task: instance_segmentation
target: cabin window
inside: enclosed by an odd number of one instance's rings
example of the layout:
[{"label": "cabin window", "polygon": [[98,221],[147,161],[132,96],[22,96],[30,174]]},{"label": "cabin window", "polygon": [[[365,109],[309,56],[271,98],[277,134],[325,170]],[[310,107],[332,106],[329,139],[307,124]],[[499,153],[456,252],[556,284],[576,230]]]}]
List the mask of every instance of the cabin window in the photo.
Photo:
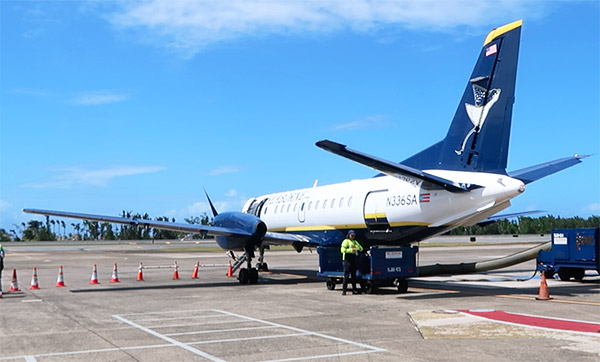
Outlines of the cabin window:
[{"label": "cabin window", "polygon": [[296,212],[298,204],[296,203],[295,202],[293,211]]},{"label": "cabin window", "polygon": [[340,208],[342,208],[344,203],[344,199],[343,196],[340,200],[339,205]]},{"label": "cabin window", "polygon": [[268,208],[269,207],[265,207],[264,212],[265,216],[267,214]]},{"label": "cabin window", "polygon": [[335,206],[335,199],[336,198],[332,199],[331,204],[331,206],[329,207],[334,208]]},{"label": "cabin window", "polygon": [[326,198],[323,203],[323,209],[326,209],[327,204],[328,200]]},{"label": "cabin window", "polygon": [[310,201],[308,205],[308,210],[310,211],[312,207],[312,201]]},{"label": "cabin window", "polygon": [[278,211],[278,206],[276,206],[274,212],[275,215]]},{"label": "cabin window", "polygon": [[318,209],[320,205],[320,201],[317,201],[315,206],[315,210],[319,210]]},{"label": "cabin window", "polygon": [[352,203],[352,198],[353,200],[352,195],[348,200],[348,207],[351,207]]},{"label": "cabin window", "polygon": [[291,208],[291,204],[289,204],[287,210],[288,214],[290,212]]}]

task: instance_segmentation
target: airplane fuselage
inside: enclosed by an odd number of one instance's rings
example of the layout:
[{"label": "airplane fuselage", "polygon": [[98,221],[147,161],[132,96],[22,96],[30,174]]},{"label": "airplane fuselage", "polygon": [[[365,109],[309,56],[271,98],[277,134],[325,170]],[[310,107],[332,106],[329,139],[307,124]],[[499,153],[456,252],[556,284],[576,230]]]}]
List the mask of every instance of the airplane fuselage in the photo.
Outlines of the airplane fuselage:
[{"label": "airplane fuselage", "polygon": [[434,175],[459,181],[465,184],[476,184],[484,187],[460,193],[454,193],[416,178],[406,177],[381,176],[348,182],[289,191],[260,196],[247,201],[242,211],[256,215],[265,222],[269,231],[301,234],[320,241],[324,245],[338,243],[348,230],[354,229],[367,244],[398,245],[418,241],[462,225],[472,225],[510,206],[510,200],[525,190],[523,182],[501,174],[439,170],[427,170]]}]

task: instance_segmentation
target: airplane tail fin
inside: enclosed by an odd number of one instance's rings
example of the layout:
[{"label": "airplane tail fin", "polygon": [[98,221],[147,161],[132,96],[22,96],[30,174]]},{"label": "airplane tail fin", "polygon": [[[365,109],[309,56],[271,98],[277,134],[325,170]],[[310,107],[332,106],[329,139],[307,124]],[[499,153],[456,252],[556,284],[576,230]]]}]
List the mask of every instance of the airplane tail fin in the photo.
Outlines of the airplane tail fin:
[{"label": "airplane tail fin", "polygon": [[517,64],[522,21],[520,20],[492,30],[487,36],[445,139],[401,162],[401,164],[421,170],[437,169],[498,173],[506,174],[509,139],[515,88]]}]

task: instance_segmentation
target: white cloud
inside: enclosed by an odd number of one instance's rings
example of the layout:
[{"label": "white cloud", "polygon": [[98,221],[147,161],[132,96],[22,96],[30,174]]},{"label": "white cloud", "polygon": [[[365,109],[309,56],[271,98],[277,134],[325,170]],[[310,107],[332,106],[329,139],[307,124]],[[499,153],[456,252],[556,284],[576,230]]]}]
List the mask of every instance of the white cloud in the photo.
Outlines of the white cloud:
[{"label": "white cloud", "polygon": [[232,198],[237,196],[237,190],[231,189],[233,190],[229,190],[225,195],[227,197]]},{"label": "white cloud", "polygon": [[445,31],[461,27],[496,26],[507,19],[516,20],[524,16],[543,16],[548,3],[538,0],[503,0],[491,1],[455,0],[451,1],[433,0],[391,0],[385,1],[363,0],[327,0],[317,1],[295,0],[282,1],[262,0],[233,0],[229,1],[199,0],[146,0],[118,2],[118,9],[109,16],[110,21],[120,29],[133,31],[147,39],[155,39],[160,45],[180,50],[192,55],[211,44],[238,38],[279,34],[329,34],[344,30],[359,32],[377,32],[385,28],[392,30],[396,28],[423,29],[429,31]]},{"label": "white cloud", "polygon": [[11,204],[3,200],[0,200],[0,212],[2,212],[8,209],[11,205]]},{"label": "white cloud", "polygon": [[217,167],[217,168],[210,171],[209,172],[209,176],[217,176],[230,173],[237,173],[243,170],[244,168],[240,166],[230,165],[225,165]]},{"label": "white cloud", "polygon": [[593,203],[592,203],[583,208],[581,211],[584,212],[595,214],[600,214],[600,204],[599,202],[595,202]]},{"label": "white cloud", "polygon": [[382,115],[371,115],[354,121],[342,124],[336,124],[329,129],[334,131],[343,130],[366,129],[377,128],[383,128],[388,127],[391,123],[388,121],[389,117]]},{"label": "white cloud", "polygon": [[94,170],[88,170],[77,167],[72,167],[55,170],[60,173],[46,181],[35,183],[25,184],[21,187],[30,188],[42,189],[49,188],[69,188],[77,186],[105,186],[113,179],[119,177],[159,172],[165,169],[165,167],[157,166],[116,166],[116,167]]},{"label": "white cloud", "polygon": [[115,103],[124,101],[128,99],[130,95],[124,94],[116,94],[109,91],[96,91],[98,92],[93,92],[82,94],[74,98],[72,101],[76,104],[85,106],[96,105]]}]

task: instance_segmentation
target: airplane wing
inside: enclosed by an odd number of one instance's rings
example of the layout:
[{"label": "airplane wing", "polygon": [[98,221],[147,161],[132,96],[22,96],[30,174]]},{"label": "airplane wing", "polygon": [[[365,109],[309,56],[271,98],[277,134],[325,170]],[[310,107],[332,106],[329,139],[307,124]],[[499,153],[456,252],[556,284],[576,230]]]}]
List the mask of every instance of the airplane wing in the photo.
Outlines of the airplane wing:
[{"label": "airplane wing", "polygon": [[532,166],[514,171],[509,172],[508,176],[518,179],[527,184],[562,170],[580,163],[582,159],[591,156],[589,155],[580,155],[576,154],[573,156],[559,159]]},{"label": "airplane wing", "polygon": [[316,143],[317,146],[325,150],[359,163],[391,176],[399,178],[404,177],[410,177],[425,181],[442,187],[451,192],[464,192],[483,187],[478,185],[457,183],[455,181],[436,176],[420,170],[404,165],[386,160],[354,150],[347,148],[347,146],[328,140],[323,140]]},{"label": "airplane wing", "polygon": [[[249,237],[253,235],[248,229],[228,227],[220,227],[208,225],[176,223],[160,221],[118,217],[101,215],[36,209],[24,209],[23,211],[27,213],[70,218],[112,223],[127,225],[133,227],[152,228],[175,231],[190,233],[195,233],[206,232],[211,235],[218,236],[236,236]],[[267,245],[292,245],[299,253],[304,246],[316,246],[320,244],[303,235],[273,232],[266,232],[263,238],[263,242]]]},{"label": "airplane wing", "polygon": [[28,213],[62,217],[79,219],[120,224],[136,227],[150,227],[159,229],[192,233],[197,233],[205,231],[212,235],[226,236],[237,235],[249,236],[251,234],[244,230],[240,229],[227,228],[195,224],[174,223],[168,222],[129,218],[117,217],[80,213],[76,213],[50,210],[30,209],[23,209],[24,212]]}]

